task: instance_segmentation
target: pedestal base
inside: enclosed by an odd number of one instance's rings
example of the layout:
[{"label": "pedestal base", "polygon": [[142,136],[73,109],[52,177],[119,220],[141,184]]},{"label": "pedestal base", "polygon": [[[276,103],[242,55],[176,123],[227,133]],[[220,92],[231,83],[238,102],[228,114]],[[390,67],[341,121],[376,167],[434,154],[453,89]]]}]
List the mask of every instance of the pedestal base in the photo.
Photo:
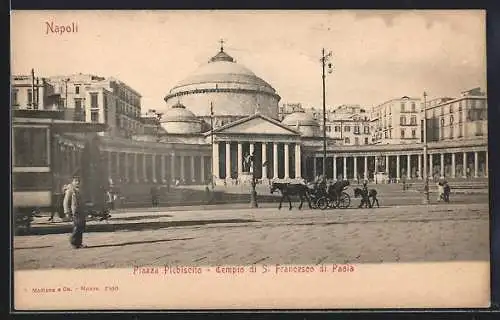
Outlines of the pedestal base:
[{"label": "pedestal base", "polygon": [[252,179],[252,173],[248,172],[244,172],[240,174],[238,178],[238,183],[240,184],[247,185],[251,185]]}]

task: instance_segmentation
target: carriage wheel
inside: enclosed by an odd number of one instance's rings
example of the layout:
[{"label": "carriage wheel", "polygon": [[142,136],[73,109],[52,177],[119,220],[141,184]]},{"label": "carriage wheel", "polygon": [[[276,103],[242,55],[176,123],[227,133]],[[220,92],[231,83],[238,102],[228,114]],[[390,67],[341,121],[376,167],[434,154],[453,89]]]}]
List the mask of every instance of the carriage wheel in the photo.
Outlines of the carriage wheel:
[{"label": "carriage wheel", "polygon": [[337,201],[331,198],[329,198],[328,201],[328,208],[334,209],[337,208],[338,204]]},{"label": "carriage wheel", "polygon": [[314,199],[310,199],[312,209],[318,209],[317,203],[317,199],[313,198]]},{"label": "carriage wheel", "polygon": [[325,197],[322,197],[317,200],[317,207],[322,210],[324,210],[328,208],[328,204],[329,200]]},{"label": "carriage wheel", "polygon": [[342,192],[338,201],[338,207],[344,209],[349,207],[350,205],[350,197],[347,193],[343,192]]}]

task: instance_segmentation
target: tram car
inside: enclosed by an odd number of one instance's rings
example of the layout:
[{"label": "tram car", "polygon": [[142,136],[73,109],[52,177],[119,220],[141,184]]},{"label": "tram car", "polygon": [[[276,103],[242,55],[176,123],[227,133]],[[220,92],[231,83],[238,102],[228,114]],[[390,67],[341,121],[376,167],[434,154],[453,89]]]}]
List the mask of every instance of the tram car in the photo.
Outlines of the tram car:
[{"label": "tram car", "polygon": [[12,121],[12,218],[13,226],[16,233],[22,229],[29,231],[34,217],[43,212],[51,213],[62,209],[63,186],[71,181],[71,178],[76,169],[80,171],[81,179],[81,188],[85,203],[91,203],[97,208],[105,206],[104,196],[106,185],[105,180],[101,177],[106,177],[99,150],[99,137],[97,133],[106,130],[106,125],[98,123],[91,123],[42,118],[18,117],[13,116]]}]

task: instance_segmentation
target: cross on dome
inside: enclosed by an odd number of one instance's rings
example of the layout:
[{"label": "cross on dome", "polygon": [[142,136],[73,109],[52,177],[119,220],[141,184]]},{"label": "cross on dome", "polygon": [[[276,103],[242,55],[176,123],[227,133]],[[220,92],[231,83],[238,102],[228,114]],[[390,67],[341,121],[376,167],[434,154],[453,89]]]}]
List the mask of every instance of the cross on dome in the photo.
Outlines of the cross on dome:
[{"label": "cross on dome", "polygon": [[219,42],[220,42],[221,45],[220,50],[222,53],[224,50],[224,49],[223,45],[225,41],[221,38]]}]

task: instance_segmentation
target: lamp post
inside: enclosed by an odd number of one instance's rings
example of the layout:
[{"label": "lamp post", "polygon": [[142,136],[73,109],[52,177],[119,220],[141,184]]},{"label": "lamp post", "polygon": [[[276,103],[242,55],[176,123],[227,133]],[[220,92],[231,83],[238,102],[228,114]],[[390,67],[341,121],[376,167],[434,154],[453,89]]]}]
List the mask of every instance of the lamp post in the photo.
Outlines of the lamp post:
[{"label": "lamp post", "polygon": [[427,153],[427,120],[426,113],[427,107],[426,100],[427,94],[424,90],[423,97],[424,99],[423,112],[423,156],[424,164],[423,168],[424,178],[424,193],[423,204],[429,204],[429,186],[428,171],[427,164],[428,166]]},{"label": "lamp post", "polygon": [[[326,54],[324,47],[322,50],[321,64],[322,62],[322,81],[323,115],[323,158],[322,173],[324,178],[326,178],[326,151],[327,147],[326,132],[326,96],[325,81],[326,77],[325,72],[325,66],[327,62],[332,55],[331,51]],[[332,73],[332,64],[328,62],[328,73]]]},{"label": "lamp post", "polygon": [[212,161],[212,172],[210,182],[211,180],[211,186],[212,190],[213,190],[215,186],[214,183],[214,178],[215,172],[213,172],[214,166],[214,162],[215,160],[213,155],[214,145],[214,133],[213,135],[214,127],[214,119],[213,104],[211,101],[210,106],[210,114],[211,134],[211,141]]}]

